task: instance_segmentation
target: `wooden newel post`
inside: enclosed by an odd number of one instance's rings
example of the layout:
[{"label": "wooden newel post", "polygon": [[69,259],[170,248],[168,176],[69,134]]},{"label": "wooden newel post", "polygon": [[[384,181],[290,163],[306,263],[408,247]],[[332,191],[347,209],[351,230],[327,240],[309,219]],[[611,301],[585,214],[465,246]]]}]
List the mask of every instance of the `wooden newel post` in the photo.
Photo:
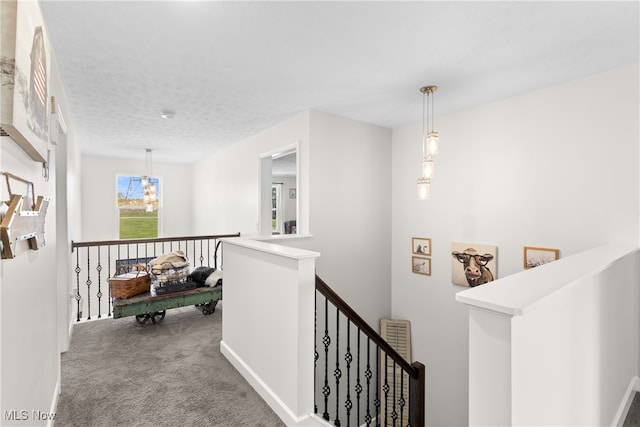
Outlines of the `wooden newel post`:
[{"label": "wooden newel post", "polygon": [[411,365],[418,374],[417,378],[410,376],[409,393],[409,420],[411,427],[424,427],[425,423],[425,365],[419,362],[415,362]]}]

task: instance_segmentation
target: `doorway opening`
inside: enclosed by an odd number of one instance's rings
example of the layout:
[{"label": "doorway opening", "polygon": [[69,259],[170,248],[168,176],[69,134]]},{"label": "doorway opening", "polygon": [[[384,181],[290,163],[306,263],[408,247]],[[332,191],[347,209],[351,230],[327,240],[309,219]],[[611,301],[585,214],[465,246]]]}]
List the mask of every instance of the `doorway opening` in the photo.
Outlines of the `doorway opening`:
[{"label": "doorway opening", "polygon": [[261,221],[260,227],[261,235],[272,235],[297,234],[298,226],[298,158],[297,146],[290,146],[261,156]]}]

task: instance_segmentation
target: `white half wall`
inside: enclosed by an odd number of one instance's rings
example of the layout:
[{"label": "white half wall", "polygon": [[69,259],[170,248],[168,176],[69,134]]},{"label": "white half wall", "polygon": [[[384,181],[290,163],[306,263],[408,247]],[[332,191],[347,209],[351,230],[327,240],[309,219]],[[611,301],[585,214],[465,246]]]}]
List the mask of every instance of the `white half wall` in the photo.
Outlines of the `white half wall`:
[{"label": "white half wall", "polygon": [[525,271],[458,294],[456,299],[469,305],[470,375],[469,394],[470,398],[469,425],[620,425],[633,395],[629,392],[636,383],[638,376],[640,253],[635,245],[603,245],[537,268]]},{"label": "white half wall", "polygon": [[[639,70],[636,64],[436,118],[435,123],[441,142],[430,201],[416,201],[416,181],[420,172],[421,150],[421,122],[393,129],[392,156],[392,317],[412,321],[413,356],[426,365],[426,416],[428,425],[463,425],[467,423],[468,353],[468,317],[466,307],[455,303],[455,294],[467,288],[451,284],[451,242],[462,242],[494,244],[498,246],[497,277],[501,278],[523,270],[523,246],[559,248],[561,258],[609,242],[638,243],[640,233]],[[432,275],[428,276],[411,273],[411,237],[432,237]],[[437,97],[447,97],[447,86],[440,84]],[[417,93],[416,110],[422,107]]]},{"label": "white half wall", "polygon": [[315,263],[318,253],[240,238],[224,240],[225,260],[223,326],[221,349],[223,353],[287,425],[309,425],[308,416],[313,412],[314,396],[314,313],[315,291]]}]

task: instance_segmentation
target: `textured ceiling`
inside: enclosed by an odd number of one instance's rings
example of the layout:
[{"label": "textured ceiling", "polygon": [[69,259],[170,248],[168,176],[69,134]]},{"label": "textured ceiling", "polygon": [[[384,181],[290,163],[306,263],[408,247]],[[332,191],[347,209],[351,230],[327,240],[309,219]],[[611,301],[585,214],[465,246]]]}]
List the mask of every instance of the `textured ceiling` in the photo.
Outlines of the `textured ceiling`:
[{"label": "textured ceiling", "polygon": [[[422,98],[419,87],[436,83],[435,115],[447,113],[639,61],[639,3],[602,1],[490,2],[312,2],[80,1],[42,0],[44,18],[64,84],[82,153],[143,159],[145,147],[154,149],[154,160],[191,162],[266,128],[308,107],[391,128],[421,119]],[[161,110],[175,110],[175,119],[160,118]]]},{"label": "textured ceiling", "polygon": [[297,161],[296,152],[295,152],[272,159],[272,176],[280,176],[289,177],[296,176],[297,172]]}]

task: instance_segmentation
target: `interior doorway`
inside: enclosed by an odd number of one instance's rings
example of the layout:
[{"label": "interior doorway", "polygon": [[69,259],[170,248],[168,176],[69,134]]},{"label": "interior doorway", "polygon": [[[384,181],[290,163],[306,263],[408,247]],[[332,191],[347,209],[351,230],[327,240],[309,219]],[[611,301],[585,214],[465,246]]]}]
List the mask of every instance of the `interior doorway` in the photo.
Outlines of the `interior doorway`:
[{"label": "interior doorway", "polygon": [[261,156],[261,208],[260,235],[268,235],[297,234],[298,226],[298,153],[297,146],[289,146]]}]

